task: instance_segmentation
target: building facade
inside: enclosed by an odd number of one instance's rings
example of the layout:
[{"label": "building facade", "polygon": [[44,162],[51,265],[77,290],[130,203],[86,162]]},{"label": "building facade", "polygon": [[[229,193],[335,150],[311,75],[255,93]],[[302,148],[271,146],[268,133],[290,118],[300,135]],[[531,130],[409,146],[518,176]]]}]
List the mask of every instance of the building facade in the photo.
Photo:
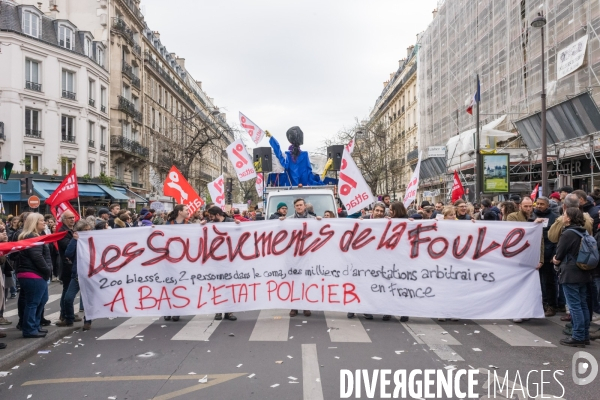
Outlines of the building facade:
[{"label": "building facade", "polygon": [[[434,14],[433,20],[421,37],[418,56],[419,68],[417,74],[420,126],[419,147],[425,152],[431,146],[447,146],[446,164],[440,168],[431,168],[431,173],[421,177],[421,191],[436,187],[442,189],[442,200],[449,196],[453,170],[457,171],[470,189],[476,176],[474,142],[475,118],[465,112],[466,104],[476,92],[476,75],[480,78],[481,97],[480,108],[482,133],[480,137],[481,147],[487,151],[510,154],[511,171],[511,192],[529,193],[541,179],[540,117],[542,80],[541,65],[544,57],[548,107],[578,110],[567,117],[548,118],[548,152],[550,156],[548,166],[551,190],[569,182],[577,188],[590,190],[593,184],[597,153],[597,103],[600,99],[600,43],[597,33],[600,28],[600,5],[593,1],[566,2],[555,0],[528,0],[512,2],[485,0],[475,3],[453,0],[446,0]],[[577,69],[563,76],[557,75],[565,56],[564,49],[583,38],[584,60]],[[541,11],[545,17],[545,51],[542,55],[541,30],[530,25]],[[569,168],[572,162],[584,162],[588,167],[578,170]],[[486,128],[508,133],[498,137],[485,133]]]},{"label": "building facade", "polygon": [[4,126],[4,134],[1,139],[0,159],[14,163],[13,171],[54,175],[66,175],[75,164],[79,175],[94,177],[106,170],[109,162],[108,149],[100,144],[106,143],[110,119],[106,95],[109,84],[109,74],[106,68],[106,47],[87,28],[79,27],[69,20],[60,18],[60,13],[55,11],[43,12],[40,8],[4,0],[0,4],[0,40],[3,44],[0,56],[0,120]]},{"label": "building facade", "polygon": [[369,122],[371,126],[381,125],[385,132],[386,141],[388,150],[383,155],[386,159],[386,168],[378,192],[391,194],[393,200],[402,199],[407,185],[410,179],[418,158],[418,116],[417,93],[417,54],[418,46],[411,45],[407,49],[407,56],[399,61],[399,69],[394,73],[390,74],[390,79],[384,83],[384,88],[370,113]]}]

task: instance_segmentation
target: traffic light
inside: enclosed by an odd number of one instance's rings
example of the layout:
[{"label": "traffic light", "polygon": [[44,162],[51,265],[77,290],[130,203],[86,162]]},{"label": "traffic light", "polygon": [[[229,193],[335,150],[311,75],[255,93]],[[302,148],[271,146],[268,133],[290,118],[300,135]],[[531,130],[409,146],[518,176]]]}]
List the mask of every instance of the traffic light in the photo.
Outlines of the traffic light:
[{"label": "traffic light", "polygon": [[11,174],[13,166],[13,163],[7,162],[0,162],[0,183],[6,183],[8,180]]},{"label": "traffic light", "polygon": [[28,197],[34,194],[33,191],[33,177],[26,177],[20,179],[21,183],[21,196],[24,197]]}]

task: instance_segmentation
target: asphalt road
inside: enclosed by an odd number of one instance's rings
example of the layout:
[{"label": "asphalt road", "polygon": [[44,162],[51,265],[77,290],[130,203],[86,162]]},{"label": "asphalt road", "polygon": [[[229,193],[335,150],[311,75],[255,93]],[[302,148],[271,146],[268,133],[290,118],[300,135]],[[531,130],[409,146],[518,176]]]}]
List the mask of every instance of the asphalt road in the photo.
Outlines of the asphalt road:
[{"label": "asphalt road", "polygon": [[[19,364],[4,369],[10,375],[0,378],[0,399],[271,399],[340,399],[340,370],[367,370],[370,376],[381,369],[413,371],[417,369],[479,370],[477,389],[478,398],[488,398],[487,371],[496,372],[502,381],[507,371],[510,382],[520,377],[524,386],[529,372],[530,395],[534,398],[536,385],[540,387],[540,370],[548,370],[544,376],[544,394],[579,400],[598,399],[600,376],[592,383],[584,386],[575,385],[572,378],[572,357],[578,350],[584,350],[600,361],[600,340],[583,349],[568,348],[558,345],[562,329],[558,317],[515,324],[511,321],[478,321],[466,320],[441,322],[436,319],[412,319],[402,324],[397,317],[385,323],[379,315],[373,320],[365,320],[362,315],[350,320],[342,313],[316,312],[310,317],[289,317],[286,309],[237,313],[238,321],[214,321],[212,316],[184,316],[177,322],[154,318],[97,320],[90,331],[63,328],[64,338],[42,349],[50,352],[35,354]],[[353,393],[350,398],[382,398],[379,383],[373,397],[367,397],[363,384],[360,397]],[[55,317],[59,302],[55,298],[47,307],[46,314]],[[513,399],[526,399],[522,391],[514,391]],[[19,334],[12,326],[2,331],[14,336]],[[552,376],[559,369],[564,375],[556,375],[560,384]],[[407,394],[406,398],[426,398]],[[58,289],[54,284],[51,293],[56,294]],[[198,382],[207,375],[206,383]],[[14,309],[14,300],[7,310]]]}]

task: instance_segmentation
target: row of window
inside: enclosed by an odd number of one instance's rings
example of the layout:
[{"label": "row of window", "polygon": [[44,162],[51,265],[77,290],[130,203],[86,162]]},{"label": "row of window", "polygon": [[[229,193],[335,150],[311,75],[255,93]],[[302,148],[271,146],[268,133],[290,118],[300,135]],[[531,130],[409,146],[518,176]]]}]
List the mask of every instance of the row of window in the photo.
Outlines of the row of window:
[{"label": "row of window", "polygon": [[[42,138],[41,119],[41,114],[40,110],[26,108],[25,113],[25,137]],[[75,126],[75,117],[66,115],[61,115],[61,141],[65,142],[76,143]],[[96,124],[92,121],[88,121],[88,144],[90,148],[96,148]],[[107,128],[104,126],[100,126],[99,139],[100,137],[100,150],[106,151],[107,137]]]},{"label": "row of window", "polygon": [[[124,180],[125,174],[125,164],[123,163],[118,163],[115,167],[115,174],[116,178],[120,180]],[[141,176],[139,167],[132,167],[131,170],[131,182],[134,183],[138,183],[140,182],[140,178]]]},{"label": "row of window", "polygon": [[[25,157],[23,163],[26,171],[32,171],[36,172],[40,171],[40,168],[42,165],[41,155],[25,154]],[[61,157],[61,171],[60,171],[62,175],[66,175],[73,169],[74,160],[65,157]],[[92,178],[96,176],[95,169],[96,161],[88,161],[88,175]],[[106,174],[106,163],[100,163],[100,173]]]},{"label": "row of window", "polygon": [[[41,27],[41,21],[38,15],[30,11],[25,11],[23,14],[23,33],[36,38],[40,38],[42,36]],[[104,49],[100,46],[96,46],[96,51],[94,55],[93,40],[89,37],[85,35],[84,46],[84,54],[88,57],[94,59],[100,66],[104,66]],[[64,48],[69,50],[73,50],[75,43],[75,38],[74,31],[69,27],[65,25],[59,25],[59,45]]]},{"label": "row of window", "polygon": [[[42,92],[42,86],[40,70],[40,62],[26,58],[25,67],[25,85],[26,89],[38,91]],[[76,74],[63,68],[61,76],[61,87],[62,91],[61,96],[68,99],[76,100]],[[91,106],[96,107],[96,81],[91,78],[88,82],[88,104]],[[106,113],[107,95],[107,88],[100,84],[100,107],[101,111]]]}]

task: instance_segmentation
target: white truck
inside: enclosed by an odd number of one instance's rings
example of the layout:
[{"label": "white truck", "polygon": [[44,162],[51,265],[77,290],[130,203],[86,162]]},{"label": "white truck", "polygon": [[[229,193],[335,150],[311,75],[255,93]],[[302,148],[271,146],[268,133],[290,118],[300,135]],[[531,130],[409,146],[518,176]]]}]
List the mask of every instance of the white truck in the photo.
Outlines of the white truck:
[{"label": "white truck", "polygon": [[316,215],[323,217],[325,211],[332,211],[337,219],[337,204],[334,195],[334,186],[317,186],[291,187],[266,187],[267,198],[267,202],[265,215],[265,219],[269,220],[269,217],[277,211],[277,205],[282,202],[286,204],[288,208],[288,216],[294,212],[294,200],[301,198],[307,203],[312,205]]}]

